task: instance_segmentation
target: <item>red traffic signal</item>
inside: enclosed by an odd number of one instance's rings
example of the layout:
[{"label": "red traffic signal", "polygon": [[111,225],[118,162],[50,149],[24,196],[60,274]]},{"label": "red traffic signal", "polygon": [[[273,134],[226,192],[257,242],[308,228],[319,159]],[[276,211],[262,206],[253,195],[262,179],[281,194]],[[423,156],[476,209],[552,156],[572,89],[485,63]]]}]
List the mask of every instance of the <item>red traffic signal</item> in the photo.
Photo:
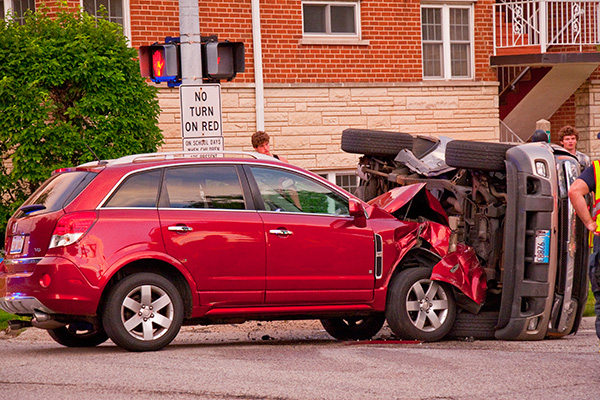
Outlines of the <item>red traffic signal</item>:
[{"label": "red traffic signal", "polygon": [[148,46],[141,46],[139,49],[140,71],[142,76],[148,77],[155,82],[174,82],[181,79],[180,68],[180,63],[179,46],[171,43],[165,44],[155,44]]}]

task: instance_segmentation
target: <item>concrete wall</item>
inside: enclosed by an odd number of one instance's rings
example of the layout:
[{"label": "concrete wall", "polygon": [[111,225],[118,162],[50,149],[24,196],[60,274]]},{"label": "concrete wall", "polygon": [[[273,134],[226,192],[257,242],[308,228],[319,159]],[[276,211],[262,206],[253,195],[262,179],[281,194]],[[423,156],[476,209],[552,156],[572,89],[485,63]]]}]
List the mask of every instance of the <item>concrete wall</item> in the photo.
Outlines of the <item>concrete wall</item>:
[{"label": "concrete wall", "polygon": [[[292,163],[311,170],[353,169],[359,156],[342,152],[340,148],[341,132],[347,128],[363,128],[405,132],[422,135],[444,135],[459,139],[499,141],[497,84],[493,82],[468,82],[438,83],[366,84],[267,84],[265,90],[265,129],[271,136],[272,151],[288,158]],[[222,88],[222,117],[225,146],[227,150],[251,150],[250,137],[256,129],[254,88],[252,84],[223,83]],[[162,151],[181,150],[181,133],[178,89],[161,87],[159,98],[161,109],[160,126],[166,138]]]}]

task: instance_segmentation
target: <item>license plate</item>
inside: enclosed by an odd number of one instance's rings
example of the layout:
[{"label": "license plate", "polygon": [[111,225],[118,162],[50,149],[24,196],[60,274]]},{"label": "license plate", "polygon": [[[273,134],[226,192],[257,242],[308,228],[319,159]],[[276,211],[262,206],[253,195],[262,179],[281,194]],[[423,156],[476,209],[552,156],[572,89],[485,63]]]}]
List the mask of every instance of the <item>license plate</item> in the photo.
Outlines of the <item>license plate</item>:
[{"label": "license plate", "polygon": [[549,263],[550,241],[550,230],[537,230],[535,240],[535,248],[534,263]]},{"label": "license plate", "polygon": [[17,254],[21,253],[23,248],[24,242],[24,236],[14,236],[13,235],[10,249],[9,254]]}]

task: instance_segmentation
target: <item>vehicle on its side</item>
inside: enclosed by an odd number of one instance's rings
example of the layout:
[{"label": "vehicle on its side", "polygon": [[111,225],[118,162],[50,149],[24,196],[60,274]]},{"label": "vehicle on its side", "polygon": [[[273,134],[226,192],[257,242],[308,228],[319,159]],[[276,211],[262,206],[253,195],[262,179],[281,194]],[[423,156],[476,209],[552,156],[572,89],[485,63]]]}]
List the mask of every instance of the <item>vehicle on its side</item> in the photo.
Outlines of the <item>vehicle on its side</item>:
[{"label": "vehicle on its side", "polygon": [[[412,186],[395,198],[406,205],[418,198],[421,208],[430,208],[431,221],[400,220],[375,205],[369,205],[313,173],[259,154],[227,154],[214,158],[192,153],[156,153],[95,162],[56,171],[19,209],[8,222],[5,240],[6,257],[0,265],[0,308],[10,313],[32,317],[31,325],[48,330],[51,337],[60,344],[73,347],[97,346],[108,339],[130,351],[155,351],[171,343],[182,325],[234,323],[254,320],[320,319],[326,331],[339,340],[366,340],[377,334],[386,320],[395,334],[406,339],[439,340],[452,328],[459,303],[474,305],[482,292],[475,279],[450,271],[448,245],[450,233],[442,207],[422,188]],[[454,277],[466,278],[457,287]],[[26,323],[14,321],[12,327],[20,327]]]},{"label": "vehicle on its side", "polygon": [[[485,273],[487,288],[482,307],[464,307],[460,309],[450,335],[513,340],[536,340],[548,337],[560,337],[576,332],[582,317],[588,292],[587,271],[588,248],[586,229],[576,216],[567,196],[568,188],[579,175],[581,168],[576,158],[560,147],[544,143],[496,143],[455,140],[445,137],[414,136],[405,133],[370,130],[346,129],[342,136],[342,150],[362,155],[357,172],[361,178],[357,194],[361,199],[381,204],[381,199],[370,200],[377,196],[388,196],[398,187],[418,183],[425,184],[427,188],[442,204],[452,230],[451,244],[462,243],[472,247]],[[403,219],[393,206],[383,206],[386,210]]]}]

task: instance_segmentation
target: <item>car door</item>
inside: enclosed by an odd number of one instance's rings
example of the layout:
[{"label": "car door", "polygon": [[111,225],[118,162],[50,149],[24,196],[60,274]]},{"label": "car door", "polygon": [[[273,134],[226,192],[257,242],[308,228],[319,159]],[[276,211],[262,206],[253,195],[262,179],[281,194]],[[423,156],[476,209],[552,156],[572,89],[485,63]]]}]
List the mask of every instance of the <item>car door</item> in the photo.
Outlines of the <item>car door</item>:
[{"label": "car door", "polygon": [[267,243],[266,304],[293,304],[344,303],[366,302],[372,300],[374,284],[374,234],[368,227],[362,228],[355,226],[353,218],[349,215],[348,199],[315,178],[285,169],[272,167],[252,166],[250,170],[253,177],[252,183],[260,194],[258,201],[263,203],[259,214],[264,223]]},{"label": "car door", "polygon": [[260,304],[264,301],[265,281],[265,238],[262,220],[250,204],[244,192],[245,180],[241,180],[236,166],[232,164],[217,164],[199,165],[192,165],[173,167],[166,169],[159,210],[161,229],[167,252],[186,266],[195,279],[201,304],[215,306],[252,305]]}]

